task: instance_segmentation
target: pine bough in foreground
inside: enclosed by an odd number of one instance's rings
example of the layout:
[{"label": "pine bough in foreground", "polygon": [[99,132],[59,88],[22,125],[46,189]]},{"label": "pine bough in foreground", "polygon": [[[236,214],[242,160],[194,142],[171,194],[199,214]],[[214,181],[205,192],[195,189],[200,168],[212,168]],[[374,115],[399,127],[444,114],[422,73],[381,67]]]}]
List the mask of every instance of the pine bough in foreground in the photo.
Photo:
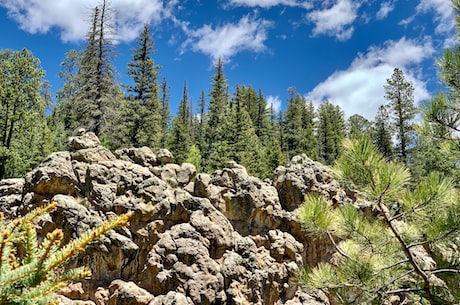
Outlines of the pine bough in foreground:
[{"label": "pine bough in foreground", "polygon": [[86,267],[82,267],[68,270],[64,267],[65,263],[83,251],[88,244],[115,227],[127,225],[130,214],[125,214],[104,222],[101,226],[89,231],[66,245],[62,245],[63,234],[62,230],[57,229],[47,234],[41,243],[37,238],[37,233],[33,223],[38,217],[54,210],[57,203],[51,203],[45,206],[37,208],[24,216],[7,223],[1,214],[0,217],[0,305],[7,304],[57,304],[55,293],[73,281],[84,279],[91,276],[91,271]]},{"label": "pine bough in foreground", "polygon": [[460,240],[460,203],[458,193],[451,180],[438,173],[432,173],[415,187],[409,187],[410,173],[403,165],[389,161],[376,151],[368,139],[345,141],[345,149],[334,168],[337,179],[351,189],[357,191],[358,197],[374,203],[374,216],[366,215],[349,203],[334,209],[322,196],[307,196],[306,201],[298,210],[299,216],[309,232],[317,236],[326,237],[336,249],[336,253],[330,262],[321,263],[312,268],[308,268],[300,275],[300,279],[307,289],[315,290],[320,289],[330,298],[333,304],[386,304],[390,300],[395,304],[460,304],[460,252],[457,246]]}]

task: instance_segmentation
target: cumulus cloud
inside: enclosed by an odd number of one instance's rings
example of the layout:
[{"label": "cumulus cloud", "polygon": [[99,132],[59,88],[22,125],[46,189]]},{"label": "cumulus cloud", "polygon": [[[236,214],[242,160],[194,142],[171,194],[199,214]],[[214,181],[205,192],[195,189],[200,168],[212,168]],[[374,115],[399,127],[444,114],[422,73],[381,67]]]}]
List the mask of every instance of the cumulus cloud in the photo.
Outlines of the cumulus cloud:
[{"label": "cumulus cloud", "polygon": [[189,48],[193,51],[200,52],[209,56],[215,61],[220,58],[225,61],[229,61],[231,57],[242,51],[262,52],[267,49],[265,42],[267,39],[267,29],[272,26],[271,22],[261,19],[256,19],[246,15],[241,18],[237,23],[226,23],[220,26],[214,28],[210,25],[205,25],[197,30],[184,29],[188,37],[182,46],[183,51]]},{"label": "cumulus cloud", "polygon": [[437,25],[435,29],[437,33],[447,33],[453,30],[455,26],[455,13],[452,4],[451,0],[420,0],[420,3],[417,5],[416,10],[419,14],[420,13],[434,12],[434,20]]},{"label": "cumulus cloud", "polygon": [[[18,22],[21,28],[26,31],[32,33],[45,33],[53,29],[60,31],[62,41],[75,41],[83,39],[88,29],[87,22],[91,14],[94,7],[99,4],[99,1],[89,0],[82,0],[78,1],[70,0],[0,0],[0,5],[6,8],[8,12],[8,16]],[[164,5],[162,0],[112,0],[112,6],[114,13],[114,21],[117,26],[118,39],[124,41],[128,41],[136,37],[141,29],[144,23],[159,22],[163,17],[168,15],[172,3],[177,3],[177,1],[168,1],[169,5]]]},{"label": "cumulus cloud", "polygon": [[353,22],[358,18],[358,11],[361,4],[359,1],[347,0],[337,0],[335,4],[330,7],[312,11],[307,14],[307,19],[314,23],[313,36],[323,34],[331,36],[335,36],[338,40],[343,41],[350,39],[354,31]]},{"label": "cumulus cloud", "polygon": [[279,112],[281,109],[282,102],[279,96],[272,96],[270,95],[266,97],[267,106],[267,110],[268,109],[272,107],[274,111],[275,114]]},{"label": "cumulus cloud", "polygon": [[390,12],[394,10],[395,7],[393,2],[391,1],[385,1],[380,4],[380,8],[376,15],[377,20],[381,20],[387,17]]},{"label": "cumulus cloud", "polygon": [[371,46],[365,54],[359,54],[353,61],[347,70],[335,72],[322,82],[306,95],[307,100],[311,100],[316,104],[329,100],[343,109],[347,117],[356,114],[362,115],[368,119],[373,119],[377,111],[378,106],[386,102],[384,98],[385,93],[383,87],[386,83],[386,79],[390,78],[395,67],[401,68],[404,72],[406,77],[414,86],[414,99],[417,104],[431,97],[426,87],[426,83],[422,79],[418,69],[420,64],[434,53],[434,49],[430,40],[419,41],[402,38],[397,41],[387,41],[381,47]]}]

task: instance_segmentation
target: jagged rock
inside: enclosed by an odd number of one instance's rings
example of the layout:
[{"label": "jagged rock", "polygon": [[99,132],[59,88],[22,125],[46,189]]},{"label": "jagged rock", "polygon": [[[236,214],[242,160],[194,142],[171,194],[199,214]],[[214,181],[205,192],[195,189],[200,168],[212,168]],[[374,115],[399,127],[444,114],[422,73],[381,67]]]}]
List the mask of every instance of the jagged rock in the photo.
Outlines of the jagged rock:
[{"label": "jagged rock", "polygon": [[156,152],[157,160],[162,164],[172,163],[174,162],[174,158],[172,154],[169,150],[165,149],[160,149],[160,150]]},{"label": "jagged rock", "polygon": [[92,132],[79,132],[79,135],[74,137],[69,138],[68,143],[70,150],[73,151],[90,148],[93,148],[101,146],[101,143],[97,136]]},{"label": "jagged rock", "polygon": [[25,184],[25,179],[21,178],[12,178],[10,179],[6,179],[0,180],[0,212],[3,213],[6,218],[14,217],[16,215],[19,204],[20,206]]},{"label": "jagged rock", "polygon": [[127,282],[120,280],[115,280],[109,285],[110,296],[107,305],[147,305],[153,300],[154,296],[144,289],[138,287],[135,283],[131,282]]},{"label": "jagged rock", "polygon": [[152,152],[150,148],[146,147],[139,148],[125,148],[115,151],[115,156],[120,159],[132,162],[141,166],[146,167],[156,166],[159,165],[156,155]]},{"label": "jagged rock", "polygon": [[242,304],[278,305],[285,304],[328,304],[327,300],[317,299],[301,291],[296,279],[302,264],[327,260],[332,256],[330,246],[325,240],[309,238],[292,210],[298,203],[287,203],[289,196],[282,190],[284,184],[300,198],[308,191],[323,191],[331,197],[338,198],[339,189],[328,170],[302,157],[293,160],[293,165],[279,169],[273,183],[249,176],[245,168],[234,162],[228,162],[225,168],[212,174],[197,174],[194,166],[187,163],[180,165],[172,163],[174,159],[169,151],[161,150],[154,154],[147,148],[122,149],[113,154],[102,146],[93,133],[82,133],[68,141],[71,152],[54,153],[27,175],[21,187],[21,181],[0,181],[0,202],[10,202],[7,196],[13,196],[18,209],[28,209],[44,200],[57,201],[57,212],[42,217],[37,224],[40,233],[45,234],[56,228],[62,228],[67,241],[117,214],[133,211],[129,227],[112,231],[92,244],[86,252],[71,262],[69,266],[89,265],[93,274],[91,280],[82,282],[63,291],[62,304],[133,304],[137,305]]},{"label": "jagged rock", "polygon": [[337,181],[333,178],[331,170],[327,167],[318,162],[313,161],[304,154],[302,155],[293,157],[287,167],[281,166],[276,169],[274,174],[274,184],[278,192],[281,205],[285,209],[291,211],[297,208],[300,204],[304,202],[305,195],[309,193],[323,194],[327,198],[336,202],[340,201],[345,196],[342,192]]},{"label": "jagged rock", "polygon": [[25,178],[25,188],[28,192],[32,192],[41,195],[68,194],[66,195],[76,196],[78,192],[78,188],[77,186],[78,182],[73,169],[69,152],[56,152],[47,157],[38,167],[27,174]]},{"label": "jagged rock", "polygon": [[194,304],[190,298],[186,297],[183,293],[170,291],[171,292],[168,292],[166,296],[161,296],[155,297],[153,301],[149,304],[152,305],[194,305]]}]

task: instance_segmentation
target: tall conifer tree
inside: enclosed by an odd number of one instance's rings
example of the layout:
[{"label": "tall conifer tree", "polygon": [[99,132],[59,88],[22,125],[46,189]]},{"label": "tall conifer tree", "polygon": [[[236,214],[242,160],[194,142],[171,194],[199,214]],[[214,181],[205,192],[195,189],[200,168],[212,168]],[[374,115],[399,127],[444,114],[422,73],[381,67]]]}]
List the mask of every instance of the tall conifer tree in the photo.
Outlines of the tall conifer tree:
[{"label": "tall conifer tree", "polygon": [[384,105],[381,105],[378,110],[373,123],[372,138],[374,144],[379,151],[388,159],[392,159],[394,155],[394,150],[392,141],[393,133],[392,127],[388,110],[388,107]]},{"label": "tall conifer tree", "polygon": [[152,56],[154,52],[154,42],[151,36],[148,24],[145,24],[143,30],[140,34],[137,40],[137,47],[133,49],[132,61],[128,65],[128,76],[132,78],[134,82],[133,85],[128,85],[126,90],[130,93],[129,100],[130,110],[124,121],[130,125],[128,128],[130,141],[135,147],[146,146],[156,149],[160,148],[160,142],[162,135],[162,108],[160,102],[160,95],[158,81],[158,72],[159,66],[155,64],[154,60]]},{"label": "tall conifer tree", "polygon": [[318,107],[318,156],[320,161],[327,165],[331,164],[339,157],[342,146],[342,141],[345,136],[344,131],[346,126],[343,112],[339,106],[334,106],[331,102],[327,101]]},{"label": "tall conifer tree", "polygon": [[397,152],[402,162],[407,163],[410,147],[413,142],[414,133],[413,120],[417,111],[415,106],[413,93],[414,89],[413,85],[408,81],[406,79],[402,70],[398,68],[395,68],[391,78],[387,79],[387,83],[384,87],[386,93],[385,97],[389,102],[391,113],[396,131],[397,145]]},{"label": "tall conifer tree", "polygon": [[109,0],[102,0],[99,6],[95,7],[91,20],[90,30],[87,35],[87,45],[84,51],[80,62],[78,76],[79,87],[76,93],[75,101],[78,111],[76,115],[79,127],[84,127],[88,130],[92,131],[104,139],[108,140],[117,128],[117,124],[122,94],[119,86],[115,81],[113,64],[114,50],[114,32],[112,17],[111,4]]},{"label": "tall conifer tree", "polygon": [[222,139],[223,139],[225,131],[218,127],[223,123],[228,107],[228,87],[226,78],[224,74],[222,59],[219,59],[215,67],[215,73],[212,78],[212,88],[209,94],[210,95],[209,110],[207,115],[206,138],[206,142],[205,144],[206,148],[203,152],[203,160],[205,163],[205,169],[209,171],[216,169],[216,161],[212,159],[218,157],[217,148],[218,143],[223,143]]},{"label": "tall conifer tree", "polygon": [[179,110],[177,116],[173,120],[172,125],[169,136],[169,147],[175,157],[175,161],[180,164],[186,160],[188,156],[190,148],[192,144],[191,127],[191,122],[190,118],[191,112],[188,103],[189,99],[188,94],[188,90],[185,82],[184,87],[183,96],[180,102],[179,106]]}]

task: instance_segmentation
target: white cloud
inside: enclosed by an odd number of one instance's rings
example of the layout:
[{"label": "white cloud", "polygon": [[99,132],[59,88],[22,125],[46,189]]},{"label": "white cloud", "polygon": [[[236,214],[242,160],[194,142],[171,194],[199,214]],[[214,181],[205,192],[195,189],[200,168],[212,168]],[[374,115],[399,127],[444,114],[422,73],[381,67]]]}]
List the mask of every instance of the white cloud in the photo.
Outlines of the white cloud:
[{"label": "white cloud", "polygon": [[381,20],[387,17],[390,12],[394,10],[395,7],[393,2],[391,1],[387,1],[381,3],[379,11],[376,14],[376,18],[379,20]]},{"label": "white cloud", "polygon": [[188,37],[182,46],[183,50],[190,48],[194,51],[203,53],[211,57],[214,62],[219,58],[225,61],[229,61],[231,57],[240,52],[245,51],[250,51],[258,53],[266,50],[265,42],[267,38],[267,29],[272,26],[271,22],[261,19],[253,19],[246,15],[240,19],[238,23],[227,23],[221,26],[214,28],[210,25],[206,25],[196,30],[191,30],[183,27]]},{"label": "white cloud", "polygon": [[266,97],[267,105],[267,109],[273,107],[274,112],[275,114],[279,112],[281,109],[282,102],[279,96],[272,96],[270,95]]},{"label": "white cloud", "polygon": [[299,7],[309,8],[313,5],[308,1],[288,0],[230,0],[229,5],[238,6],[258,7],[269,8],[275,6],[282,5],[286,6]]},{"label": "white cloud", "polygon": [[322,34],[333,36],[342,41],[348,40],[352,36],[354,29],[352,25],[358,16],[358,10],[361,5],[360,1],[346,0],[337,0],[335,4],[331,7],[313,11],[307,14],[308,19],[315,24],[313,31],[314,36]]},{"label": "white cloud", "polygon": [[417,104],[431,97],[426,87],[426,83],[423,81],[419,72],[419,64],[426,59],[431,57],[434,52],[431,41],[427,39],[422,41],[409,40],[403,37],[398,41],[386,41],[382,47],[371,46],[365,54],[359,54],[350,65],[348,69],[335,72],[306,95],[307,100],[312,100],[315,104],[319,104],[325,100],[329,100],[343,109],[347,117],[356,114],[362,115],[368,119],[372,120],[377,112],[378,106],[386,102],[384,98],[385,93],[383,87],[386,83],[386,79],[390,78],[395,67],[401,68],[404,72],[406,77],[414,86],[414,99]]},{"label": "white cloud", "polygon": [[425,13],[433,11],[435,15],[434,20],[437,25],[435,29],[437,33],[447,33],[453,30],[455,26],[455,13],[452,4],[451,0],[420,0],[420,3],[417,5],[416,10],[419,13]]},{"label": "white cloud", "polygon": [[[22,29],[31,33],[46,33],[52,29],[56,29],[60,31],[62,40],[67,41],[75,41],[83,39],[88,29],[87,22],[91,15],[92,9],[101,2],[93,0],[82,0],[78,1],[70,0],[0,0],[0,5],[7,9],[9,17],[17,21]],[[114,11],[115,23],[120,26],[117,29],[119,39],[125,41],[135,38],[145,22],[159,22],[163,17],[168,15],[171,6],[164,6],[162,0],[112,0],[112,7]],[[168,1],[175,3],[178,1]]]}]

